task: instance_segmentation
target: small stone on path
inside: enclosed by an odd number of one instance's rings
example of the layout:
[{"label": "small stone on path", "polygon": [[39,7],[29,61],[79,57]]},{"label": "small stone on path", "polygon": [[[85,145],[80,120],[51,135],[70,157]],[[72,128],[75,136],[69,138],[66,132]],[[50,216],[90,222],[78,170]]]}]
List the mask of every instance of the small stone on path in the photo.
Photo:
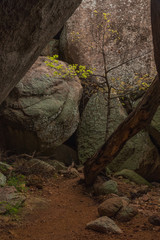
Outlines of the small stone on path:
[{"label": "small stone on path", "polygon": [[127,205],[129,206],[126,206],[120,209],[120,210],[116,216],[116,219],[122,222],[126,222],[129,221],[138,214],[138,212],[136,208],[131,206],[132,205]]},{"label": "small stone on path", "polygon": [[120,197],[113,197],[115,198],[110,198],[105,201],[101,204],[100,204],[98,208],[98,212],[100,216],[106,216],[111,217],[115,216],[115,215],[120,209],[120,207],[121,209],[123,205],[122,200]]},{"label": "small stone on path", "polygon": [[100,232],[104,233],[108,233],[121,234],[122,232],[122,230],[118,227],[114,221],[106,216],[102,216],[104,217],[101,217],[95,220],[88,223],[86,227],[88,229],[89,229]]},{"label": "small stone on path", "polygon": [[105,182],[101,185],[95,186],[95,190],[96,194],[101,195],[109,194],[111,193],[118,194],[118,192],[117,183],[115,181],[111,180]]}]

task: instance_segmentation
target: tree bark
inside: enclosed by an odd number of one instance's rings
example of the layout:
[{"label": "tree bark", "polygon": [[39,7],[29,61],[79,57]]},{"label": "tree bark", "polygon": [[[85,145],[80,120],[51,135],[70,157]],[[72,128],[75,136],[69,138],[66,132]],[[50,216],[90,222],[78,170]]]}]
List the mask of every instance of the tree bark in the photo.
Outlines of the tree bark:
[{"label": "tree bark", "polygon": [[154,57],[156,65],[157,71],[159,74],[160,76],[160,0],[151,0],[151,17],[152,33],[153,38],[154,52]]},{"label": "tree bark", "polygon": [[50,40],[52,38],[57,34],[64,24],[81,2],[81,0],[13,0],[0,0],[0,91],[0,105],[9,93],[25,74],[40,54],[42,50]]},{"label": "tree bark", "polygon": [[149,124],[153,117],[155,113],[160,102],[160,81],[158,76],[158,74],[150,87],[144,96],[142,100],[137,106],[134,111],[131,112],[129,116],[125,119],[113,133],[109,138],[95,157],[86,161],[84,168],[85,181],[87,185],[92,185],[94,182],[99,172],[105,167],[107,163],[111,162],[114,158],[120,151],[128,140],[132,137],[137,133],[143,129]]}]

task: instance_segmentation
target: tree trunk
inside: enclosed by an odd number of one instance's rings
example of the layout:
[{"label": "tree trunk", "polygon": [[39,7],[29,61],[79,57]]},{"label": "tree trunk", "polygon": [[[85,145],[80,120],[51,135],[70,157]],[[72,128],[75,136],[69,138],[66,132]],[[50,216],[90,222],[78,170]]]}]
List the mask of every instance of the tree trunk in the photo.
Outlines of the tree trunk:
[{"label": "tree trunk", "polygon": [[111,162],[114,158],[120,151],[123,147],[126,142],[137,133],[143,129],[149,124],[153,117],[156,111],[160,101],[160,81],[158,76],[158,74],[150,87],[144,96],[142,100],[137,106],[134,111],[131,112],[129,116],[125,119],[113,133],[106,142],[96,156],[92,159],[87,160],[85,164],[84,169],[85,180],[87,185],[92,185],[96,178],[99,172],[105,167],[107,163]]},{"label": "tree trunk", "polygon": [[154,55],[157,71],[159,74],[160,76],[160,0],[151,0],[151,17],[152,33],[153,39],[154,51]]},{"label": "tree trunk", "polygon": [[6,98],[9,93],[25,74],[40,54],[42,50],[50,40],[52,38],[57,34],[64,24],[81,2],[81,0],[13,0],[0,0],[0,91],[0,104]]}]

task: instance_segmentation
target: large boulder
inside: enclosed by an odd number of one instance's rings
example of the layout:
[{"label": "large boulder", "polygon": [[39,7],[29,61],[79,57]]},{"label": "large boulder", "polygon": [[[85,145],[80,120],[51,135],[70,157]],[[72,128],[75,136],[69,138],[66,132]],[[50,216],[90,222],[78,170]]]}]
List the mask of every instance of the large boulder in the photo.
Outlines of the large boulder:
[{"label": "large boulder", "polygon": [[[49,149],[59,146],[69,138],[73,134],[77,127],[79,120],[79,113],[78,106],[82,92],[82,88],[79,79],[75,76],[63,78],[63,74],[60,76],[53,76],[55,69],[45,65],[46,57],[40,57],[21,81],[14,89],[3,104],[3,121],[6,127],[5,135],[6,135],[8,147],[12,149],[15,149],[20,152],[46,151]],[[66,68],[67,64],[60,62]]]},{"label": "large boulder", "polygon": [[160,105],[157,109],[157,110],[151,122],[151,125],[149,129],[149,133],[154,143],[160,151]]},{"label": "large boulder", "polygon": [[1,18],[0,25],[0,87],[1,90],[0,95],[0,103],[4,100],[7,95],[20,80],[25,74],[35,61],[40,54],[42,50],[45,46],[60,30],[68,18],[70,17],[81,2],[81,0],[33,0],[35,1],[21,0],[14,1],[6,0],[2,0],[0,3],[0,14]]},{"label": "large boulder", "polygon": [[128,169],[136,171],[136,172],[149,181],[160,181],[160,156],[158,150],[151,140],[148,133],[145,131],[141,131],[128,141],[123,148],[116,158],[108,165],[109,169],[113,171],[114,172],[120,171],[123,169]]},{"label": "large boulder", "polygon": [[[88,158],[92,158],[98,151],[102,146],[105,141],[114,131],[127,116],[127,114],[118,99],[112,97],[111,101],[110,110],[110,114],[108,124],[108,131],[106,130],[107,118],[107,103],[102,93],[94,94],[89,100],[84,110],[78,130],[78,156],[81,163],[84,163]],[[146,179],[150,181],[160,181],[160,158],[158,150],[151,140],[149,134],[145,131],[141,131],[128,141],[120,152],[110,164],[108,164],[107,168],[114,172],[120,171],[123,169],[130,169],[135,171],[139,174]]]},{"label": "large boulder", "polygon": [[93,94],[91,98],[89,100],[82,114],[81,121],[78,128],[77,143],[78,141],[78,157],[80,162],[83,163],[89,158],[93,157],[102,146],[105,142],[105,139],[109,137],[123,120],[125,119],[127,115],[119,100],[114,97],[116,96],[111,96],[113,97],[110,102],[110,115],[108,118],[108,110],[106,96],[102,92],[98,92],[98,93]]},{"label": "large boulder", "polygon": [[[118,40],[114,42],[113,38],[107,40],[104,44],[104,50],[106,54],[106,62],[107,70],[113,68],[113,70],[108,73],[108,78],[110,82],[113,78],[130,84],[131,82],[135,84],[135,77],[140,76],[141,78],[145,74],[153,75],[153,55],[151,51],[152,45],[152,39],[150,19],[150,0],[145,1],[143,0],[138,1],[132,0],[105,0],[107,1],[99,0],[83,0],[81,4],[72,16],[67,22],[61,36],[60,47],[64,60],[67,61],[89,66],[96,68],[96,73],[102,75],[104,72],[104,65],[101,47],[103,39],[102,35],[104,31],[100,32],[101,30],[100,26],[102,26],[106,16],[112,21],[109,24],[109,31],[105,29],[106,33],[110,36],[110,30],[117,31],[119,36],[113,36]],[[104,13],[109,14],[111,15],[104,15]],[[125,62],[127,64],[120,64]]]},{"label": "large boulder", "polygon": [[138,174],[132,170],[128,169],[124,169],[114,174],[114,176],[121,176],[125,178],[130,180],[130,181],[135,183],[139,185],[146,185],[151,186],[151,184]]},{"label": "large boulder", "polygon": [[80,162],[83,163],[89,158],[93,156],[101,147],[104,143],[105,142],[106,130],[107,109],[107,104],[105,99],[102,93],[97,93],[99,94],[94,94],[89,100],[84,110],[82,115],[80,124],[79,124],[77,137],[78,147],[78,157]]}]

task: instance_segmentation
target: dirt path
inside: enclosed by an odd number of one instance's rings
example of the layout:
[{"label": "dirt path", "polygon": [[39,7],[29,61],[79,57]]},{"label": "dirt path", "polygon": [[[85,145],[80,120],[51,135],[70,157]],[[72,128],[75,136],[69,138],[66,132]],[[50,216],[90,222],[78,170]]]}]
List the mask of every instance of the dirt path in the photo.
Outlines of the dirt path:
[{"label": "dirt path", "polygon": [[98,203],[92,199],[90,197],[83,186],[77,184],[77,179],[63,179],[54,180],[49,186],[45,186],[41,194],[43,197],[47,198],[48,202],[47,207],[43,208],[34,209],[33,211],[26,215],[22,222],[17,224],[13,226],[9,224],[4,227],[0,229],[0,240],[117,240],[121,239],[126,240],[160,240],[160,227],[155,227],[148,223],[147,217],[141,214],[140,214],[128,223],[118,223],[119,227],[125,232],[121,235],[107,235],[94,232],[90,230],[85,229],[86,223],[97,218],[98,217],[97,210]]}]

